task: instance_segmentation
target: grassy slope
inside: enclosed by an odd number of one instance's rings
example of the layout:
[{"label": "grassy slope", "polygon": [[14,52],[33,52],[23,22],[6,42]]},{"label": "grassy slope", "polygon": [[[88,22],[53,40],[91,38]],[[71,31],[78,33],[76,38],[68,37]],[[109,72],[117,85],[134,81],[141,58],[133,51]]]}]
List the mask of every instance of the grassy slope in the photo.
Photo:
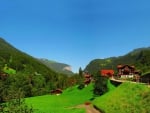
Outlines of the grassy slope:
[{"label": "grassy slope", "polygon": [[108,90],[109,92],[115,90],[116,88],[110,81],[109,79],[107,84]]},{"label": "grassy slope", "polygon": [[113,90],[102,96],[95,99],[93,103],[99,108],[105,112],[106,113],[149,113],[150,111],[150,106],[149,108],[150,102],[150,88],[149,88],[146,86],[138,84],[128,83],[124,83],[119,86],[119,87],[114,90]]},{"label": "grassy slope", "polygon": [[[128,83],[124,83],[120,85],[120,86],[116,88],[109,82],[108,81],[109,92],[102,96],[101,97],[97,97],[93,102],[96,106],[107,113],[149,113],[150,109],[149,104],[150,106],[150,88],[147,87],[147,86],[139,84]],[[39,109],[35,112],[38,113],[85,113],[85,109],[71,109],[71,107],[82,104],[85,102],[90,100],[93,96],[92,89],[93,89],[93,85],[91,83],[90,85],[82,90],[78,90],[77,87],[73,87],[69,88],[63,92],[63,94],[59,96],[51,95],[40,96],[38,97],[27,98],[26,101],[29,105],[32,105],[34,109]]]},{"label": "grassy slope", "polygon": [[92,92],[93,86],[91,83],[88,87],[86,87],[82,90],[78,90],[77,87],[72,87],[64,91],[63,94],[58,96],[52,95],[39,96],[37,97],[27,98],[26,101],[29,105],[32,105],[34,109],[39,109],[35,111],[37,112],[35,113],[85,113],[85,109],[71,109],[68,107],[72,107],[77,105],[82,104],[86,101],[90,100],[93,96]]}]

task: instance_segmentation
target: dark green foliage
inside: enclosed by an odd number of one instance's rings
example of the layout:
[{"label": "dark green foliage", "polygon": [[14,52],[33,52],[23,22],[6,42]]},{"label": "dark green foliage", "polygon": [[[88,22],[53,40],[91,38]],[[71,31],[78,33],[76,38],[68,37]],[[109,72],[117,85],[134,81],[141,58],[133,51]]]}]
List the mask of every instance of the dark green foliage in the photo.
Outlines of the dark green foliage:
[{"label": "dark green foliage", "polygon": [[21,97],[23,96],[21,91],[19,91],[21,90],[17,91],[13,92],[15,91],[9,92],[8,101],[7,99],[6,103],[1,103],[0,106],[0,113],[33,113],[34,112],[33,108],[26,105],[25,102],[25,100]]},{"label": "dark green foliage", "polygon": [[81,90],[82,89],[86,86],[84,84],[80,84],[77,88]]},{"label": "dark green foliage", "polygon": [[83,76],[83,72],[81,66],[79,69],[79,76],[83,77],[81,76]]},{"label": "dark green foliage", "polygon": [[99,71],[102,69],[114,69],[116,74],[117,70],[117,65],[120,64],[124,64],[133,65],[137,68],[136,69],[141,71],[142,73],[143,74],[149,71],[150,67],[150,47],[147,48],[142,48],[136,49],[123,56],[116,57],[112,57],[104,59],[96,59],[90,62],[85,69],[86,70],[90,73],[94,75]]},{"label": "dark green foliage", "polygon": [[107,82],[108,84],[108,78],[103,76],[102,77],[99,73],[97,74],[96,75],[94,78],[95,79],[94,90],[93,90],[95,95],[102,95],[108,91]]},{"label": "dark green foliage", "polygon": [[141,82],[145,83],[150,84],[150,72],[145,73],[143,76],[140,77],[140,82]]},{"label": "dark green foliage", "polygon": [[34,113],[34,111],[32,107],[29,107],[22,101],[19,102],[17,99],[9,101],[6,105],[5,103],[0,105],[0,113]]},{"label": "dark green foliage", "polygon": [[117,82],[112,80],[110,80],[111,84],[112,84],[116,87],[120,85],[121,83],[122,85],[122,82],[118,82],[117,80]]}]

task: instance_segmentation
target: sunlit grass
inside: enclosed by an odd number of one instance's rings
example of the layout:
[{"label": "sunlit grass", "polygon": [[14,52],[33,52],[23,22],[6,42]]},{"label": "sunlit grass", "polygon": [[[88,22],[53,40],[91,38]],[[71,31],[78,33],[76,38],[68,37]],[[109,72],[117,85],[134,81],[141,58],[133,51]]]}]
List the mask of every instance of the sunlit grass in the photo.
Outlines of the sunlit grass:
[{"label": "sunlit grass", "polygon": [[85,104],[83,103],[89,100],[93,97],[92,88],[93,88],[93,84],[90,84],[90,85],[81,90],[77,89],[77,86],[68,88],[68,89],[63,92],[63,94],[58,96],[54,95],[50,95],[40,96],[29,98],[26,99],[26,102],[28,105],[32,105],[35,110],[36,113],[85,113],[85,109],[81,109],[77,108],[72,109],[72,107],[73,107],[80,104]]},{"label": "sunlit grass", "polygon": [[124,83],[117,88],[116,89],[109,92],[102,96],[95,99],[93,103],[100,109],[106,113],[149,113],[150,109],[148,106],[150,105],[150,88],[147,87],[147,86],[139,84],[128,83]]}]

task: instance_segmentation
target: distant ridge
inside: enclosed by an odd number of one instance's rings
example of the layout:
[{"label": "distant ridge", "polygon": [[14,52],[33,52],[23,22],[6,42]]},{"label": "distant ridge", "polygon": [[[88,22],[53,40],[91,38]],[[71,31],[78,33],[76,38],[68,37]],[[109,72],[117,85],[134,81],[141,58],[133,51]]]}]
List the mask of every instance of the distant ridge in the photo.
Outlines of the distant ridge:
[{"label": "distant ridge", "polygon": [[39,68],[43,68],[43,67],[49,71],[53,71],[52,70],[48,68],[44,65],[38,61],[38,60],[31,56],[17,49],[13,46],[7,42],[2,38],[0,38],[0,62],[1,66],[5,66],[3,65],[7,64],[12,68],[17,70],[15,71],[22,71],[28,67],[32,66],[32,70],[30,69],[28,70],[29,72],[32,71],[30,72],[34,71],[38,71],[42,70]]},{"label": "distant ridge", "polygon": [[117,68],[116,68],[118,64],[124,64],[133,65],[135,66],[137,70],[141,70],[141,71],[143,74],[148,72],[150,69],[150,47],[146,47],[142,48],[139,48],[135,49],[132,51],[124,55],[116,57],[112,57],[103,59],[95,59],[90,62],[86,67],[85,70],[86,70],[91,73],[94,74],[96,74],[99,70],[104,69],[115,69],[113,70],[117,71]]},{"label": "distant ridge", "polygon": [[38,60],[50,68],[56,71],[56,72],[63,73],[69,75],[73,75],[73,73],[71,69],[71,66],[67,64],[61,63],[54,61],[42,58],[40,59],[38,59]]},{"label": "distant ridge", "polygon": [[[39,66],[39,64],[44,66],[45,67],[49,70],[53,70],[57,72],[60,72],[66,74],[73,74],[72,70],[71,72],[71,67],[68,65],[63,63],[59,63],[55,61],[50,60],[42,58],[43,59],[37,59],[19,50],[10,44],[2,38],[0,36],[0,60],[1,60],[0,62],[3,67],[6,62],[7,64],[11,57],[13,61],[11,65],[12,68],[19,69],[20,71],[20,68],[24,69],[24,67],[22,67],[22,64],[27,65],[32,65],[35,63],[31,64],[32,63],[28,61],[31,60],[38,63]],[[36,70],[35,68],[37,68],[38,69],[37,66],[32,67]],[[15,63],[17,62],[17,64],[13,64]],[[41,69],[38,70],[39,71]]]}]

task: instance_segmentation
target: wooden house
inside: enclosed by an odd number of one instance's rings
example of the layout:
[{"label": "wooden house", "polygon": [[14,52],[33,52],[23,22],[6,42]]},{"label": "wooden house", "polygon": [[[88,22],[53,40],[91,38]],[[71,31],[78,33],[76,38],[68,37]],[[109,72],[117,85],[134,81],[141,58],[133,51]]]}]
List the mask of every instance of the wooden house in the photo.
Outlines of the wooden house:
[{"label": "wooden house", "polygon": [[62,94],[62,90],[61,89],[55,89],[57,90],[52,90],[51,89],[50,94],[58,95]]},{"label": "wooden house", "polygon": [[91,75],[89,73],[85,72],[84,75],[84,84],[87,85],[91,82]]},{"label": "wooden house", "polygon": [[138,74],[136,70],[135,71],[135,66],[125,65],[118,65],[117,68],[118,72],[118,76],[120,76],[122,78],[132,78],[136,75]]}]

